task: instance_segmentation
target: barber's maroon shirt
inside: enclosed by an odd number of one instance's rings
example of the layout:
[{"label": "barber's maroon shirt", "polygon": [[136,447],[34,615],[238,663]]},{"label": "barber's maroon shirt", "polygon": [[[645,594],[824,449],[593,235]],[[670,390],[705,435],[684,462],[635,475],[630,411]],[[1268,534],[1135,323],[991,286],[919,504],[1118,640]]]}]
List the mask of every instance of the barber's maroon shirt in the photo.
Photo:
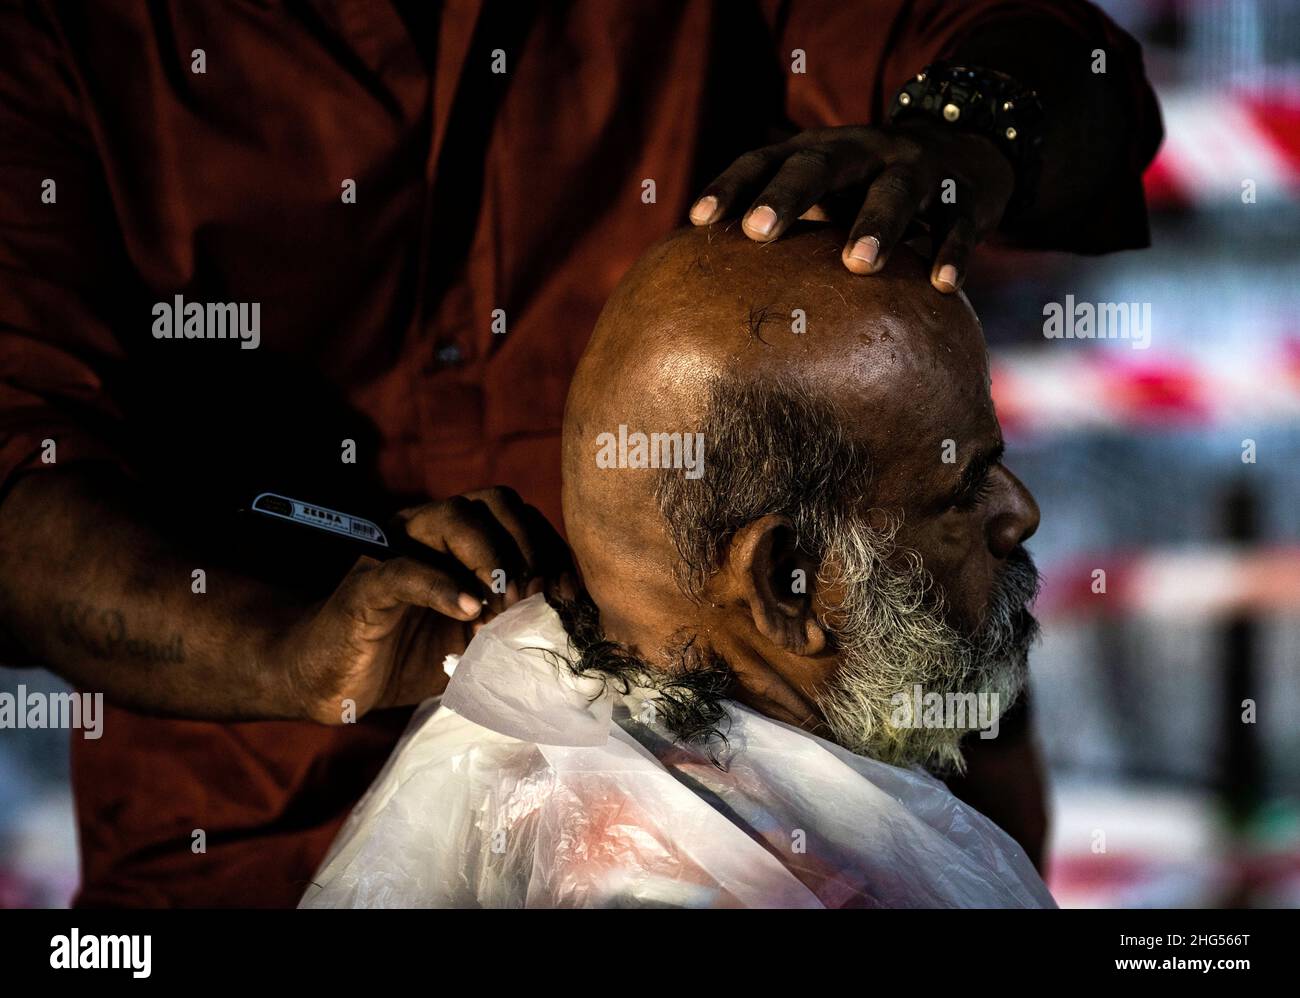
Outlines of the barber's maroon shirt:
[{"label": "barber's maroon shirt", "polygon": [[[568,380],[604,299],[626,267],[652,242],[682,223],[694,192],[739,153],[771,141],[772,129],[879,121],[900,83],[992,17],[1049,10],[1081,37],[1125,54],[1137,124],[1124,138],[1132,170],[1055,243],[1065,249],[1116,249],[1145,243],[1146,223],[1139,178],[1160,131],[1135,44],[1094,9],[1073,0],[671,2],[587,0],[540,5],[473,2],[162,3],[0,4],[0,483],[41,467],[41,441],[55,438],[59,463],[111,459],[173,501],[205,512],[275,483],[326,495],[441,496],[488,484],[509,483],[559,523],[559,431]],[[218,724],[154,719],[110,708],[101,741],[73,740],[73,771],[83,858],[82,904],[285,905],[294,904],[344,816],[378,770],[407,717],[391,710],[340,729],[295,723]],[[155,340],[151,307],[181,294],[187,302],[260,302],[261,346],[252,351],[225,340]],[[341,439],[357,440],[358,465],[340,464]],[[790,74],[792,50],[805,51],[806,74]],[[194,829],[206,832],[206,853],[192,852]],[[505,335],[492,332],[495,309],[504,309]],[[356,204],[340,198],[347,180],[355,181]]]}]

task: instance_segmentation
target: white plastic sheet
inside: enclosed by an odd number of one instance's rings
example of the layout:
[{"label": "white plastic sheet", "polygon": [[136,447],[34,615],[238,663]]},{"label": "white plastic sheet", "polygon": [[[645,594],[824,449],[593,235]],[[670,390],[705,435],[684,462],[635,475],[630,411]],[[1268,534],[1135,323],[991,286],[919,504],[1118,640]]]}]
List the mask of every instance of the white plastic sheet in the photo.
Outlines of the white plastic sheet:
[{"label": "white plastic sheet", "polygon": [[602,681],[574,677],[546,653],[566,654],[568,640],[557,615],[537,595],[521,602],[483,629],[457,663],[445,697],[422,705],[388,763],[346,823],[303,900],[303,907],[575,907],[598,906],[779,907],[1055,907],[1052,897],[1017,843],[930,776],[854,755],[820,738],[731,703],[725,773],[697,749],[679,746],[647,716],[640,697],[605,693]]}]

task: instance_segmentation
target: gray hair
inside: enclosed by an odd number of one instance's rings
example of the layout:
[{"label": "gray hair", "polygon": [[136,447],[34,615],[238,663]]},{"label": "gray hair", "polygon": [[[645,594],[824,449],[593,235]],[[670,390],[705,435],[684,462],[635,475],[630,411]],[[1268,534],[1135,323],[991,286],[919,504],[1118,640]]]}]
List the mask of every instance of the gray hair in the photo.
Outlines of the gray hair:
[{"label": "gray hair", "polygon": [[770,383],[718,378],[709,386],[705,415],[699,428],[708,448],[702,476],[689,480],[679,471],[663,470],[655,486],[655,499],[680,560],[675,571],[682,590],[694,599],[722,563],[725,547],[739,529],[764,515],[783,515],[790,518],[800,550],[819,559],[845,517],[851,513],[869,484],[870,466],[866,451],[846,434],[844,417],[834,406],[799,382]]}]

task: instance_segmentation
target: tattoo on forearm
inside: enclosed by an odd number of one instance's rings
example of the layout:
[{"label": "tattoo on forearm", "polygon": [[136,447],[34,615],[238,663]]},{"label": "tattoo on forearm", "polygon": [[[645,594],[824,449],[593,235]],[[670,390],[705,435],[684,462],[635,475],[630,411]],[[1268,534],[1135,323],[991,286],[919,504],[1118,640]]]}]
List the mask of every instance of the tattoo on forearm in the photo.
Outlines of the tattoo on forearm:
[{"label": "tattoo on forearm", "polygon": [[123,611],[110,607],[96,607],[82,601],[75,600],[57,603],[56,608],[59,636],[66,643],[80,647],[95,658],[107,660],[125,658],[132,658],[154,663],[180,663],[185,661],[183,636],[179,633],[146,639],[130,633]]}]

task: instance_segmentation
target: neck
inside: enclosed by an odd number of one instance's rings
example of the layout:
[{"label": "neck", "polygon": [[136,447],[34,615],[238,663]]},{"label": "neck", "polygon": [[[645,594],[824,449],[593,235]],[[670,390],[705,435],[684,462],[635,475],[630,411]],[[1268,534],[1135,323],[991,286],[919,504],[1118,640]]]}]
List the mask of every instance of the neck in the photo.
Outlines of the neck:
[{"label": "neck", "polygon": [[796,726],[811,733],[821,733],[824,728],[824,719],[813,693],[817,680],[806,660],[797,659],[774,647],[757,647],[754,642],[715,628],[710,636],[710,643],[714,651],[729,664],[733,673],[735,686],[734,699],[767,716]]}]

